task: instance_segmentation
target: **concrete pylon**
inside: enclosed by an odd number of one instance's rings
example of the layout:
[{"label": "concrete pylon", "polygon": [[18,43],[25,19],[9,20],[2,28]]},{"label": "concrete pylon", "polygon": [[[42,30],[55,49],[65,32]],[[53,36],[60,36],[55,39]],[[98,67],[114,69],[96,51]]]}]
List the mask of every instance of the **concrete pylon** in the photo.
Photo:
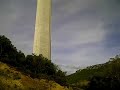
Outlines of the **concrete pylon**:
[{"label": "concrete pylon", "polygon": [[42,55],[50,60],[51,58],[51,33],[50,29],[51,23],[51,0],[37,0],[37,4],[36,17],[35,30],[34,41],[33,50],[33,54],[38,55],[42,54]]}]

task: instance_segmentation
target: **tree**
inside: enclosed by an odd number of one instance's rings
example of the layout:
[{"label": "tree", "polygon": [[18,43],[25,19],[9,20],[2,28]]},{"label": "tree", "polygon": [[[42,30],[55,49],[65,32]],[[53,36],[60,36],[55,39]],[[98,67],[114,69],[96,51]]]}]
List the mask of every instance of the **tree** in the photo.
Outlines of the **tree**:
[{"label": "tree", "polygon": [[63,72],[59,69],[58,68],[55,64],[50,61],[52,60],[49,60],[41,55],[37,56],[33,54],[32,55],[28,55],[25,57],[24,53],[21,51],[17,51],[16,47],[14,47],[9,39],[4,36],[0,36],[0,61],[1,61],[8,64],[13,66],[22,71],[23,73],[28,74],[33,78],[47,78],[47,79],[49,78],[50,80],[54,80],[60,84],[65,85],[66,81],[65,73]]},{"label": "tree", "polygon": [[[16,57],[17,53],[18,53],[16,48],[12,45],[11,41],[3,35],[4,36],[0,36],[0,53],[1,57],[0,57],[2,61],[4,58],[5,63],[6,62],[12,63],[11,64],[15,62],[14,59],[15,61]],[[2,60],[2,58],[3,58],[3,59]]]}]

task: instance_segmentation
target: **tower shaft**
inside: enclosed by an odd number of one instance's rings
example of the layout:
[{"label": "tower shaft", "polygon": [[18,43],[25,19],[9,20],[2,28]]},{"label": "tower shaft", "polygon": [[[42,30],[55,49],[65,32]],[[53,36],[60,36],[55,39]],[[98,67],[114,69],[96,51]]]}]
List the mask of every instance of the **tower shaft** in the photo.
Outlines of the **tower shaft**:
[{"label": "tower shaft", "polygon": [[50,27],[51,11],[51,0],[37,0],[37,5],[36,16],[35,31],[34,39],[33,52],[36,56],[37,55],[41,54],[45,57],[49,59],[51,59],[51,42]]}]

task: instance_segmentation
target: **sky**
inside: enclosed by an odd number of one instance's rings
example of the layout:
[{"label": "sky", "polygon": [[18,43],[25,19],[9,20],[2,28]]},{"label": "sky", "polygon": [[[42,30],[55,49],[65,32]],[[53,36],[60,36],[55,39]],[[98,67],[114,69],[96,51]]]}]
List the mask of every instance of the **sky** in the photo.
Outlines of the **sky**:
[{"label": "sky", "polygon": [[[104,63],[108,61],[110,59],[109,58],[113,57],[118,54],[120,54],[120,0],[52,0],[52,13],[51,28],[52,58],[52,62],[60,66],[63,70],[69,72],[67,73],[72,73],[76,71],[77,69],[96,64]],[[0,35],[4,35],[8,37],[17,48],[19,50],[23,51],[26,55],[28,54],[32,54],[33,43],[34,35],[35,20],[36,10],[36,0],[0,0]]]}]

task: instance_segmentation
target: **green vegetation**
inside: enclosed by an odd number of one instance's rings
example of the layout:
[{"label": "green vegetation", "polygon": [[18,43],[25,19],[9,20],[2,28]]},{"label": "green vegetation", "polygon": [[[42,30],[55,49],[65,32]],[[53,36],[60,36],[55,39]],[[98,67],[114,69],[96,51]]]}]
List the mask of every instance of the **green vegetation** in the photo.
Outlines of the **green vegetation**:
[{"label": "green vegetation", "polygon": [[[65,72],[63,72],[59,69],[58,68],[56,65],[51,62],[51,60],[49,60],[41,55],[38,56],[34,55],[29,55],[25,56],[21,51],[17,51],[16,47],[14,47],[9,39],[4,36],[0,36],[0,61],[4,62],[5,63],[9,64],[9,65],[17,68],[17,70],[21,71],[23,74],[28,75],[33,78],[46,79],[55,81],[61,85],[67,85],[66,80]],[[15,76],[15,79],[19,79],[21,77]]]},{"label": "green vegetation", "polygon": [[101,64],[90,66],[84,69],[76,71],[77,72],[73,74],[68,76],[67,79],[68,77],[68,83],[70,83],[73,88],[73,89],[77,90],[81,90],[80,88],[84,89],[85,90],[103,90],[101,89],[106,90],[119,90],[120,88],[120,56],[118,55],[114,58],[112,58],[107,62],[103,64]]},{"label": "green vegetation", "polygon": [[8,66],[7,64],[0,62],[0,90],[68,90],[68,89],[60,85],[54,81],[53,81],[46,79],[30,78],[32,77],[23,74],[14,67]]},{"label": "green vegetation", "polygon": [[[75,73],[68,76],[66,76],[66,73],[60,70],[56,65],[46,58],[41,55],[38,56],[34,55],[35,54],[25,56],[23,52],[17,50],[16,47],[14,47],[9,39],[4,36],[0,36],[0,90],[22,90],[39,90],[38,88],[40,88],[40,90],[49,90],[51,86],[55,89],[50,89],[53,90],[66,90],[59,85],[66,86],[70,85],[69,86],[70,90],[103,90],[119,90],[120,88],[120,56],[118,55],[113,58],[112,58],[107,62],[103,64],[100,64],[87,67],[79,70]],[[57,87],[59,87],[59,89],[54,87],[55,82],[58,82]],[[7,66],[3,64],[5,63],[8,65]]]}]

